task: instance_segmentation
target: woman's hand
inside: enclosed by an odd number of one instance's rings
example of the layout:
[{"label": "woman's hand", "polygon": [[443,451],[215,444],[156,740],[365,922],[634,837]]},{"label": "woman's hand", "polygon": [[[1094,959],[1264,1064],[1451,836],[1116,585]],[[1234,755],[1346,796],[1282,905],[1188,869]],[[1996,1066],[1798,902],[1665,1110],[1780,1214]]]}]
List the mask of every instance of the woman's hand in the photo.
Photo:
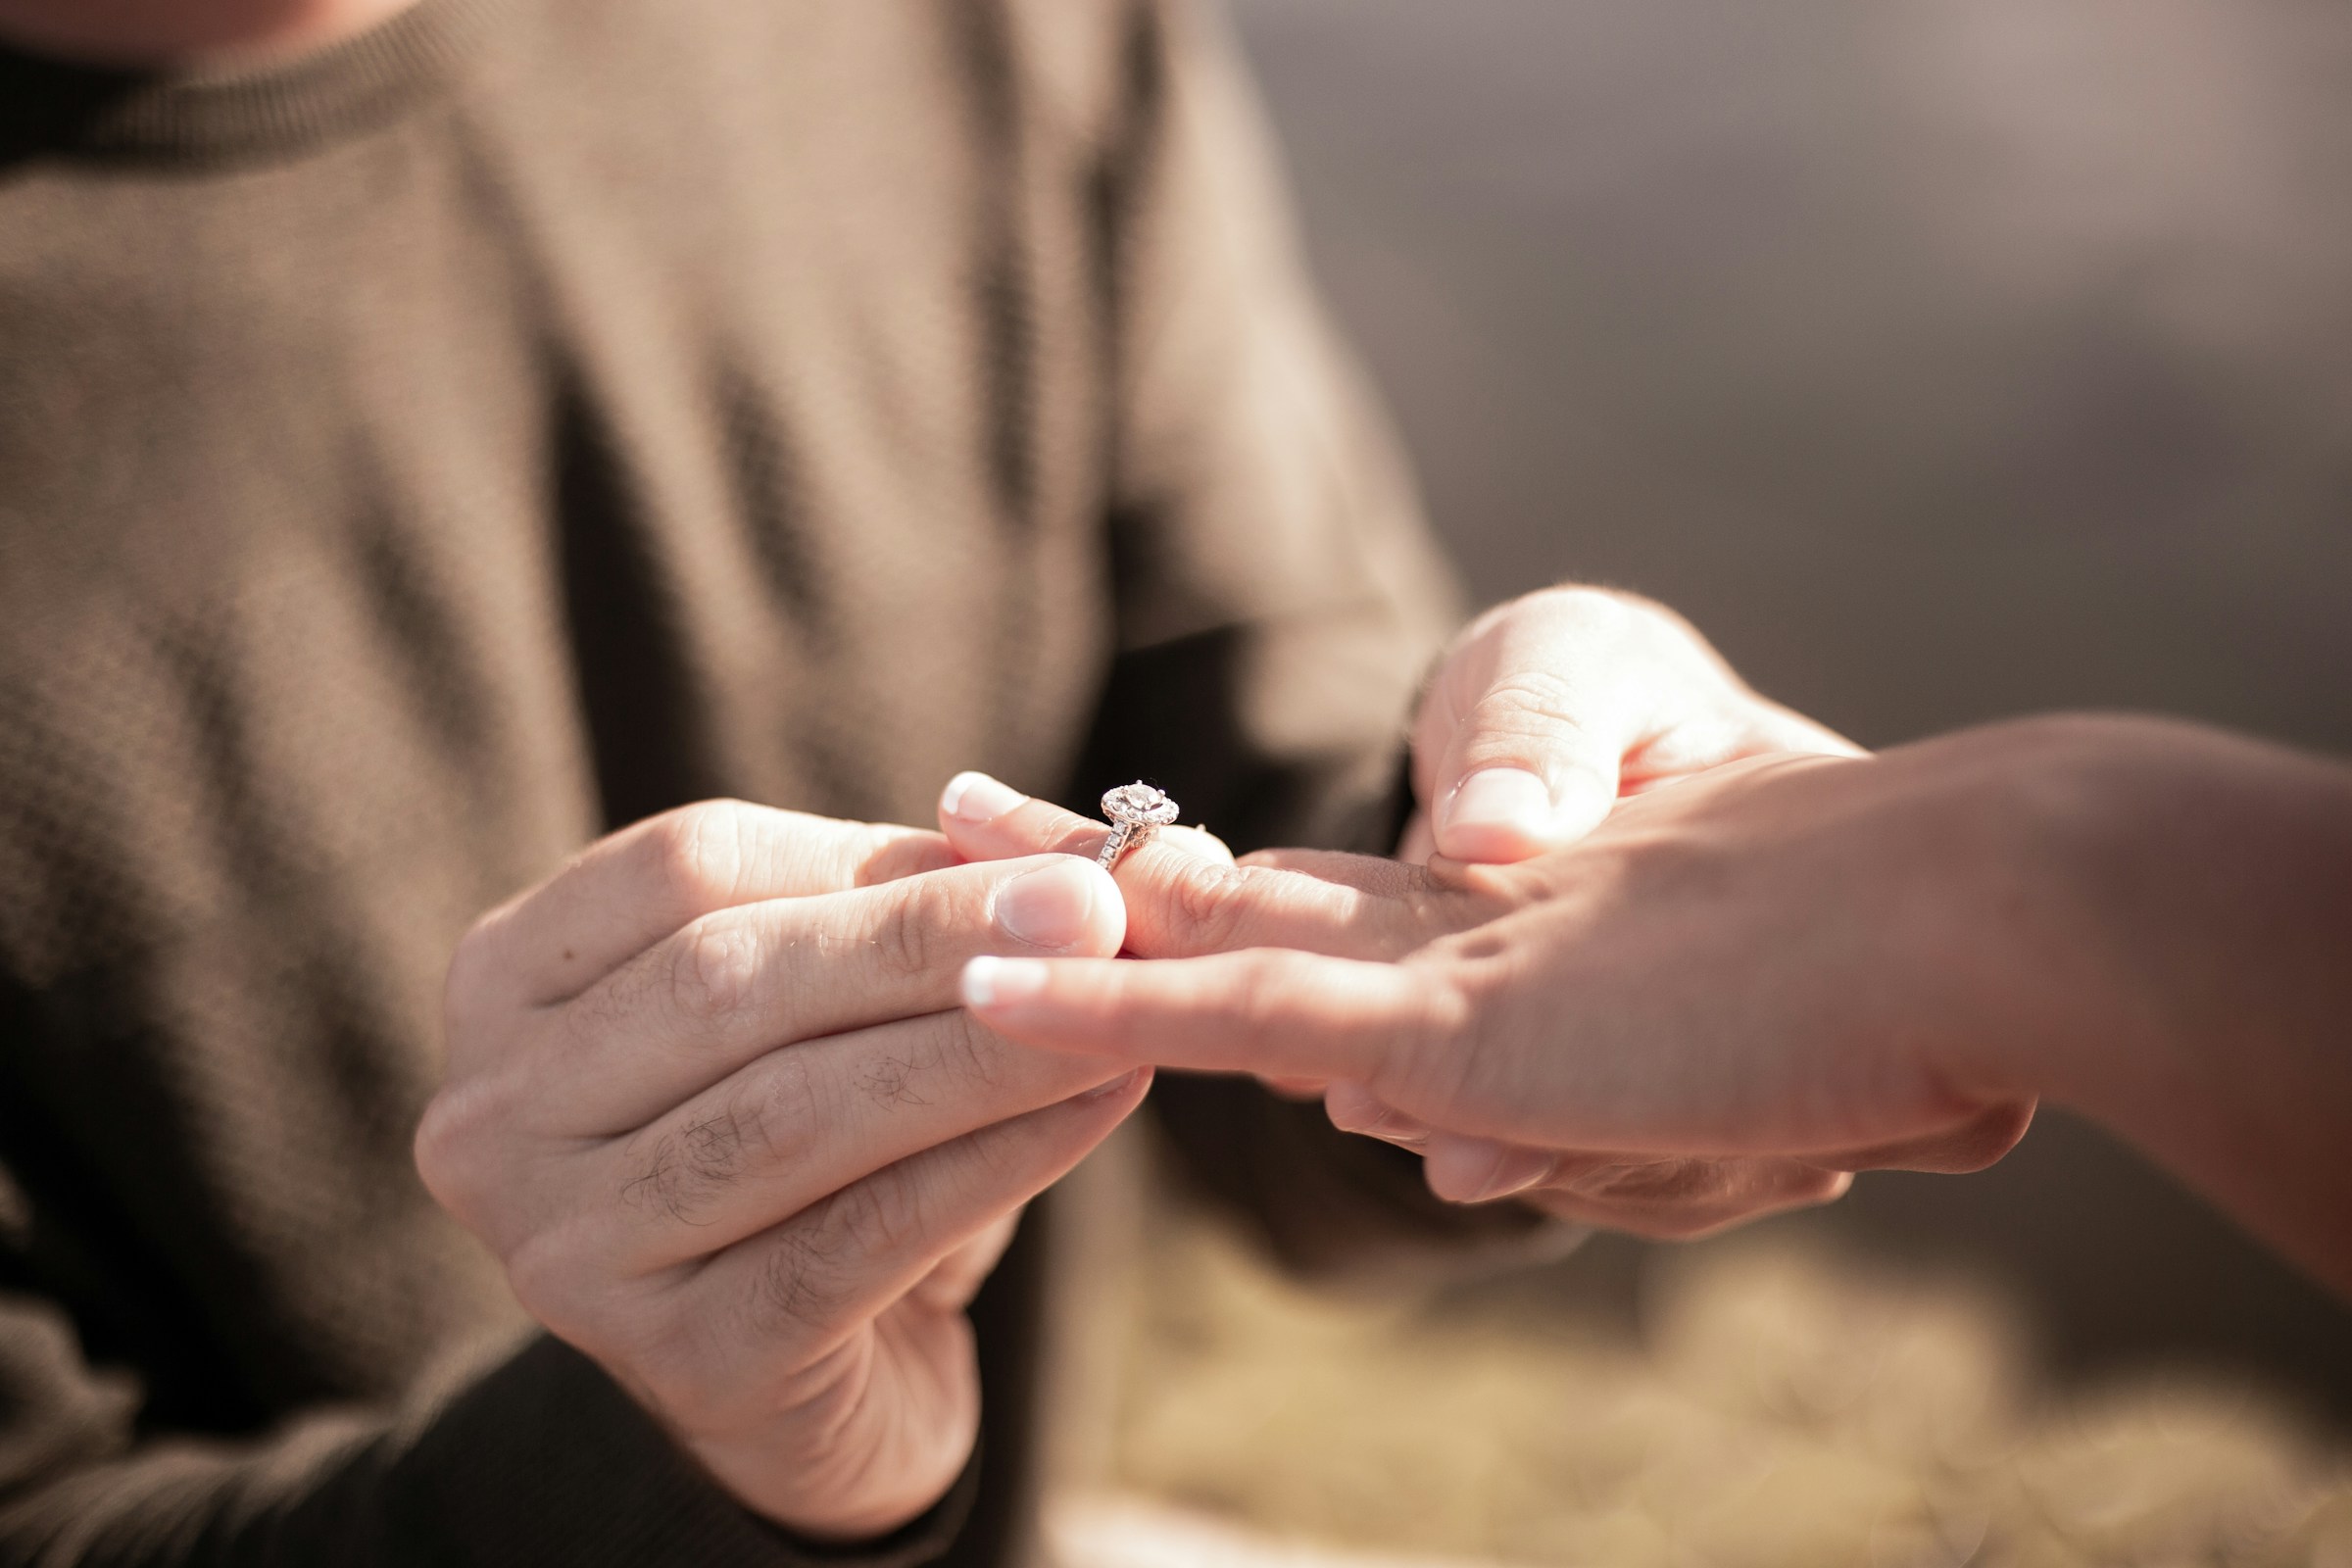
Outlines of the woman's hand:
[{"label": "woman's hand", "polygon": [[1619,801],[1730,761],[1780,752],[1860,755],[1851,742],[1750,690],[1691,625],[1651,600],[1607,590],[1573,586],[1531,593],[1487,612],[1458,636],[1431,678],[1412,723],[1413,783],[1419,807],[1400,853],[1418,864],[1437,853],[1466,863],[1509,863],[1563,847],[1600,824]]},{"label": "woman's hand", "polygon": [[[2029,1124],[2034,1095],[2013,1064],[2055,1041],[2117,987],[2070,956],[2070,910],[2037,891],[2035,847],[1984,792],[2000,768],[1948,742],[1867,760],[1781,756],[1736,764],[1626,804],[1580,844],[1508,866],[1429,865],[1297,851],[1250,857],[1236,867],[1185,842],[1152,843],[1121,862],[1131,951],[1174,962],[980,962],[966,972],[966,1004],[1005,1034],[1053,1049],[1328,1085],[1334,1122],[1420,1150],[1438,1195],[1466,1202],[1515,1195],[1567,1217],[1651,1234],[1688,1235],[1838,1194],[1859,1168],[1976,1169],[2005,1153]],[[966,789],[942,823],[965,856],[1089,848],[1102,830],[1044,804]]]}]

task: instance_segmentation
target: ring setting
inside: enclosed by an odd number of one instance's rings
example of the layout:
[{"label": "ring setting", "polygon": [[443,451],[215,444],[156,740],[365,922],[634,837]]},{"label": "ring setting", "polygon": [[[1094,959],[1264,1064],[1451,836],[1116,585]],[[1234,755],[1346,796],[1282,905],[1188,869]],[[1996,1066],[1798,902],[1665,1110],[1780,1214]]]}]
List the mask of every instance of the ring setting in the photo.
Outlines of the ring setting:
[{"label": "ring setting", "polygon": [[1145,841],[1158,827],[1173,824],[1180,814],[1177,803],[1163,792],[1140,781],[1108,790],[1101,800],[1102,813],[1114,826],[1098,857],[1097,864],[1107,870],[1112,868],[1123,854]]}]

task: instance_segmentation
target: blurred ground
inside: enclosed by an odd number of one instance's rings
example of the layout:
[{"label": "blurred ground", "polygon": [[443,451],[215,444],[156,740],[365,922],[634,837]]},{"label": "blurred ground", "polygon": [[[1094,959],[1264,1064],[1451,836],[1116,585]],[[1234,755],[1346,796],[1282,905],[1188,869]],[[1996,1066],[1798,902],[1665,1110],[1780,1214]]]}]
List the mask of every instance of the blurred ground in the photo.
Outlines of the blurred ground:
[{"label": "blurred ground", "polygon": [[1091,1568],[1315,1563],[1314,1546],[1426,1563],[1447,1559],[1673,1568],[2085,1567],[2104,1563],[2352,1568],[2352,1457],[2236,1382],[2147,1374],[2059,1395],[2038,1380],[2010,1304],[1967,1279],[1876,1269],[1770,1232],[1730,1247],[1658,1254],[1635,1335],[1509,1296],[1405,1308],[1345,1303],[1289,1287],[1205,1225],[1176,1230],[1153,1254],[1147,1334],[1130,1365],[1117,1471],[1134,1490],[1251,1532],[1228,1534],[1098,1499],[1061,1523]]},{"label": "blurred ground", "polygon": [[[1574,575],[1642,589],[1687,611],[1759,686],[1876,746],[2016,711],[2088,706],[2157,709],[2352,753],[2352,6],[2313,0],[1232,0],[1291,162],[1318,272],[1398,414],[1439,521],[1483,599]],[[1397,1319],[1292,1298],[1198,1237],[1168,1244],[1123,1419],[1126,1481],[1227,1519],[1392,1553],[1606,1564],[2297,1563],[2351,1568],[2352,1315],[2098,1131],[2048,1112],[2016,1155],[1978,1178],[1867,1176],[1838,1208],[1681,1250],[1604,1239],[1566,1263]],[[1196,1521],[1176,1557],[1119,1555],[1154,1534],[1122,1502],[1085,1516],[1098,1565],[1290,1560]]]}]

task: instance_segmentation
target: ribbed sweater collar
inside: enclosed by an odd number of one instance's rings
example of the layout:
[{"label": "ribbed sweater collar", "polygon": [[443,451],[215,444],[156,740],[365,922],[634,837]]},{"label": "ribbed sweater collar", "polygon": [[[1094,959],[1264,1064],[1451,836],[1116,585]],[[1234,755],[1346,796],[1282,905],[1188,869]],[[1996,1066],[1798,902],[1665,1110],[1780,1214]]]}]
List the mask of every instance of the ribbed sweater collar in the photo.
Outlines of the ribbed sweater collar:
[{"label": "ribbed sweater collar", "polygon": [[475,42],[498,0],[422,0],[410,10],[355,38],[283,63],[233,71],[141,72],[112,70],[57,61],[0,46],[0,163],[48,152],[176,163],[239,162],[294,153],[389,122],[444,86]]}]

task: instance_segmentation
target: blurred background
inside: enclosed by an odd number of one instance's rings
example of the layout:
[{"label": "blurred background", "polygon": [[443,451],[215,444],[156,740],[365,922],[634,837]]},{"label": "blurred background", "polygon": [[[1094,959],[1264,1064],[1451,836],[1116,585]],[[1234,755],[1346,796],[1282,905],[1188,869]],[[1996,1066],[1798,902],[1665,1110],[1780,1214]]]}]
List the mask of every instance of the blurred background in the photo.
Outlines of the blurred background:
[{"label": "blurred background", "polygon": [[[1685,611],[1761,689],[1877,747],[2006,713],[2078,707],[2154,709],[2352,753],[2352,6],[2304,0],[1232,0],[1289,160],[1318,275],[1399,417],[1438,521],[1482,601],[1569,577],[1638,588]],[[1325,1468],[1360,1473],[1323,1512],[1252,1490],[1248,1434],[1280,1426],[1284,1368],[1348,1361],[1454,1368],[1431,1387],[1476,1383],[1481,1332],[1546,1346],[1563,1387],[1670,1374],[1692,1343],[1741,1343],[1739,1398],[1763,1398],[1774,1357],[1820,1358],[1876,1331],[1940,1345],[1937,1376],[2011,1391],[2012,1450],[2046,1451],[2055,1419],[2132,1483],[2105,1519],[2155,1517],[2196,1478],[2238,1499],[2184,1534],[2075,1536],[2055,1561],[2193,1561],[2352,1558],[2352,1514],[2332,1537],[2278,1499],[2282,1475],[2337,1475],[2352,1423],[2352,1316],[2111,1139],[2050,1113],[2004,1165],[1973,1179],[1866,1175],[1838,1207],[1690,1249],[1599,1241],[1564,1264],[1467,1293],[1405,1324],[1321,1319],[1233,1259],[1188,1262],[1166,1298],[1160,1348],[1224,1345],[1257,1414],[1217,1406],[1212,1363],[1163,1354],[1141,1369],[1128,1468],[1166,1493],[1307,1530],[1376,1538],[1377,1499],[1471,1484],[1349,1447],[1382,1418],[1305,1372],[1292,1396],[1352,1424]],[[1640,1487],[1634,1460],[1587,1474],[1564,1448],[1495,1520],[1414,1544],[1556,1560],[1647,1561],[1647,1549],[1587,1528]],[[1761,1502],[1725,1528],[1762,1561],[1987,1560],[1985,1540],[2040,1561],[1980,1496],[1929,1545],[1774,1537]],[[1856,1425],[1830,1445],[1925,1474],[1868,1410],[1937,1396],[1898,1378],[1876,1396],[1840,1395]],[[1556,1391],[1521,1446],[1575,1447]],[[1294,1500],[1323,1483],[1286,1472]]]}]

